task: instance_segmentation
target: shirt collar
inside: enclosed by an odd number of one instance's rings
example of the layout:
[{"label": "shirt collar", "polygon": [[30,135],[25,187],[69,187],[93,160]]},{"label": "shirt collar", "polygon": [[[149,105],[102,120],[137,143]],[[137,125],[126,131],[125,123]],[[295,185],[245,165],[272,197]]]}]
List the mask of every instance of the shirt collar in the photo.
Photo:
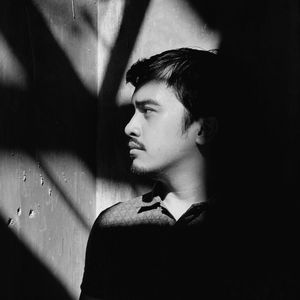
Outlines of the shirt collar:
[{"label": "shirt collar", "polygon": [[[163,202],[161,198],[162,192],[162,187],[160,183],[156,183],[151,191],[145,194],[141,197],[141,203],[139,203],[136,207],[139,209],[138,212],[142,212],[146,210],[149,210],[154,209],[161,205]],[[192,210],[198,212],[199,214],[203,211],[207,209],[210,205],[211,201],[213,204],[214,200],[213,196],[211,200],[206,202],[201,202],[195,203],[191,205],[187,212],[191,211]]]}]

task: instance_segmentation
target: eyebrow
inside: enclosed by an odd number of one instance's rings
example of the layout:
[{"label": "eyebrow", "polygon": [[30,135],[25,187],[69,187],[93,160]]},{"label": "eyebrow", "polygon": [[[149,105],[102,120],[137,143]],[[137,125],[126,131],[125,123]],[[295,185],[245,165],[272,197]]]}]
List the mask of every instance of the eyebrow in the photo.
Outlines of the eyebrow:
[{"label": "eyebrow", "polygon": [[133,102],[135,103],[132,103],[139,107],[142,106],[149,105],[160,106],[160,105],[156,100],[150,99],[147,99],[143,100],[137,100]]}]

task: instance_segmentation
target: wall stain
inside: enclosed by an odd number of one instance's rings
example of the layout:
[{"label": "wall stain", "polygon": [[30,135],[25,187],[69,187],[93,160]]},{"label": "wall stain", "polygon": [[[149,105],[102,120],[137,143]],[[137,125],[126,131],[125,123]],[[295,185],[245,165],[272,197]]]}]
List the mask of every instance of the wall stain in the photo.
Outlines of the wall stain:
[{"label": "wall stain", "polygon": [[22,177],[23,182],[26,182],[27,178],[25,169],[23,172],[23,179]]},{"label": "wall stain", "polygon": [[36,214],[36,212],[32,209],[30,209],[29,214],[29,218],[31,219],[35,218]]},{"label": "wall stain", "polygon": [[15,225],[15,223],[14,219],[10,218],[9,217],[7,224],[8,227],[11,227]]},{"label": "wall stain", "polygon": [[17,216],[21,216],[22,212],[21,208],[19,207],[17,210]]}]

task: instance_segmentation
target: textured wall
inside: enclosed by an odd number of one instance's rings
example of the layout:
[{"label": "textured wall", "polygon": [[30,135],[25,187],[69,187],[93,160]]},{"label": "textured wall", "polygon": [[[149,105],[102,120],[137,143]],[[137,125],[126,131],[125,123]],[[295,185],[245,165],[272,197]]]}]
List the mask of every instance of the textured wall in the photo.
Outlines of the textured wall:
[{"label": "textured wall", "polygon": [[84,262],[85,247],[90,227],[95,217],[96,114],[97,100],[97,3],[93,1],[15,1],[3,1],[1,5],[0,40],[0,88],[1,98],[0,125],[0,202],[1,230],[6,238],[1,244],[2,257],[4,267],[1,271],[3,290],[1,299],[69,299],[78,297]]}]

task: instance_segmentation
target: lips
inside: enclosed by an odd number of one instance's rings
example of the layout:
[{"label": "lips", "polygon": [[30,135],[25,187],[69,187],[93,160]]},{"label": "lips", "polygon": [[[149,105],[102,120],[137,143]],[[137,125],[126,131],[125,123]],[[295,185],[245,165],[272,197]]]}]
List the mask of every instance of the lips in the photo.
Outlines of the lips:
[{"label": "lips", "polygon": [[128,146],[130,149],[131,150],[135,149],[138,150],[145,150],[144,146],[140,143],[138,141],[130,140],[128,144]]}]

